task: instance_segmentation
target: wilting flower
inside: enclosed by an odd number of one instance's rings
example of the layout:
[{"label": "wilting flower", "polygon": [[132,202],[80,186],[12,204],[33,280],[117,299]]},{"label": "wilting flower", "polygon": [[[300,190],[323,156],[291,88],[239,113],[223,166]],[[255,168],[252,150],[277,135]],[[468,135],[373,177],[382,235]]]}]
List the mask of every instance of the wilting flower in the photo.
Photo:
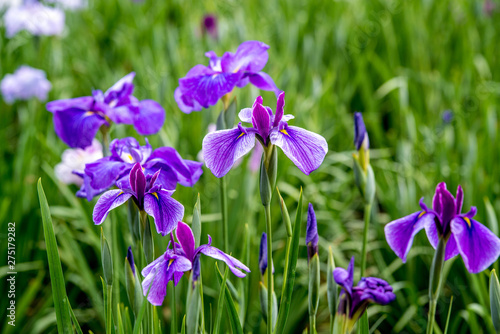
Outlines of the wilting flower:
[{"label": "wilting flower", "polygon": [[157,232],[165,236],[176,228],[177,222],[181,220],[184,214],[184,206],[171,197],[174,191],[164,189],[158,179],[160,171],[158,171],[152,175],[145,175],[143,171],[140,163],[136,163],[130,171],[129,180],[123,180],[117,184],[119,189],[107,191],[101,196],[94,207],[93,216],[93,220],[96,225],[101,225],[111,210],[123,204],[131,198],[138,207],[140,211],[144,211],[149,215],[153,217],[156,226]]},{"label": "wilting flower", "polygon": [[4,99],[8,104],[12,103],[16,100],[27,100],[34,97],[41,101],[46,101],[48,93],[52,87],[51,83],[47,80],[45,72],[42,70],[36,69],[25,65],[20,67],[12,74],[8,74],[1,80],[1,91]]},{"label": "wilting flower", "polygon": [[26,30],[33,35],[61,35],[63,31],[65,23],[65,13],[60,9],[45,6],[37,1],[33,1],[19,6],[13,6],[8,9],[4,16],[4,18],[6,29],[6,34],[9,39],[22,30]]},{"label": "wilting flower", "polygon": [[208,14],[203,17],[201,28],[203,33],[207,33],[208,35],[214,39],[218,38],[217,19],[217,18],[214,14]]},{"label": "wilting flower", "polygon": [[227,130],[221,130],[208,134],[203,141],[203,151],[206,164],[215,176],[220,178],[229,172],[235,162],[241,157],[246,154],[254,147],[256,138],[262,144],[265,150],[269,150],[271,146],[275,145],[281,148],[287,157],[304,173],[308,175],[319,167],[323,161],[328,149],[326,141],[322,136],[298,127],[288,125],[288,121],[295,118],[291,115],[284,115],[284,91],[278,97],[276,112],[274,115],[271,108],[262,105],[263,101],[260,95],[255,101],[252,108],[246,108],[240,111],[239,117],[242,122],[251,123],[254,127],[247,128],[243,127],[240,122],[237,127]]},{"label": "wilting flower", "polygon": [[482,224],[472,219],[476,213],[476,207],[472,207],[468,213],[462,214],[463,191],[460,185],[457,189],[456,198],[447,190],[446,184],[443,182],[437,185],[433,201],[432,209],[429,209],[421,198],[420,205],[422,210],[394,221],[385,226],[385,232],[387,241],[392,250],[405,262],[413,241],[414,236],[425,227],[427,236],[432,246],[436,248],[442,237],[446,242],[445,261],[460,254],[468,271],[472,273],[481,272],[494,262],[500,254],[500,239]]},{"label": "wilting flower", "polygon": [[175,232],[178,242],[173,244],[173,249],[170,249],[170,242],[165,253],[151,263],[142,270],[142,274],[145,278],[142,283],[143,292],[150,303],[157,306],[161,305],[166,295],[166,288],[169,281],[173,281],[176,286],[184,273],[193,269],[193,275],[200,275],[194,271],[200,267],[196,264],[201,253],[218,260],[224,261],[236,277],[245,277],[245,274],[239,270],[250,271],[245,265],[233,257],[216,248],[211,246],[212,239],[208,235],[209,243],[195,248],[195,241],[193,233],[190,227],[183,222],[179,221]]},{"label": "wilting flower", "polygon": [[87,164],[92,163],[103,157],[103,153],[102,146],[98,140],[94,139],[91,145],[83,149],[78,148],[74,149],[66,149],[62,155],[62,162],[56,165],[54,169],[56,177],[62,182],[66,184],[74,184],[82,186],[84,181],[80,175],[82,175]]},{"label": "wilting flower", "polygon": [[318,253],[318,242],[319,238],[318,234],[316,217],[312,203],[309,203],[307,220],[306,239],[306,243],[308,251],[308,259],[312,258],[312,256]]},{"label": "wilting flower", "polygon": [[261,71],[266,64],[268,59],[268,55],[267,50],[270,46],[258,41],[248,41],[241,44],[235,53],[227,52],[221,57],[217,57],[214,51],[210,51],[204,54],[210,59],[208,67],[200,64],[195,66],[188,72],[184,78],[179,79],[179,87],[175,90],[174,97],[179,107],[183,112],[188,113],[215,105],[224,95],[231,92],[235,86],[241,88],[245,86],[250,82],[259,89],[273,91],[277,94],[280,92],[271,77],[267,74]]},{"label": "wilting flower", "polygon": [[373,303],[385,305],[391,302],[395,299],[395,295],[391,286],[386,281],[379,278],[371,277],[362,277],[357,286],[353,286],[354,264],[354,257],[352,257],[347,270],[340,268],[334,268],[333,275],[335,281],[342,289],[339,298],[338,312],[339,318],[346,321],[347,331],[350,332],[357,320],[361,317],[368,307],[369,303]]},{"label": "wilting flower", "polygon": [[54,116],[54,128],[60,138],[71,147],[83,147],[89,146],[101,126],[110,126],[111,122],[127,124],[132,124],[140,135],[149,135],[158,132],[163,125],[165,118],[165,112],[160,104],[152,100],[144,100],[140,101],[132,95],[134,87],[132,81],[136,73],[132,72],[121,79],[104,93],[99,90],[93,91],[91,96],[60,100],[49,102],[46,107]]},{"label": "wilting flower", "polygon": [[164,189],[171,190],[175,189],[178,183],[184,186],[193,186],[198,180],[202,173],[202,163],[194,161],[182,159],[179,153],[172,147],[161,147],[153,151],[146,139],[146,146],[140,146],[137,140],[131,136],[126,138],[113,140],[110,145],[110,151],[111,155],[100,159],[92,163],[87,164],[83,173],[80,174],[84,181],[83,186],[77,194],[78,197],[85,197],[90,201],[95,196],[106,190],[121,180],[128,177],[130,171],[135,163],[140,162],[146,173],[152,174],[160,170],[158,180]]}]

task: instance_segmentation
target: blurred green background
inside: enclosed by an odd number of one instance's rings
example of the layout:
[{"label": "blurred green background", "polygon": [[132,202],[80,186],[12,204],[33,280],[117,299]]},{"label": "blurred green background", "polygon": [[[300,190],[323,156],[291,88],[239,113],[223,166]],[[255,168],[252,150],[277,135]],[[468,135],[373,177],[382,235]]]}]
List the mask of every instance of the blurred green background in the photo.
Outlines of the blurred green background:
[{"label": "blurred green background", "polygon": [[[269,61],[264,69],[286,93],[286,112],[296,115],[293,124],[324,135],[330,150],[321,168],[307,177],[280,153],[278,185],[294,219],[300,186],[304,188],[304,207],[309,201],[315,205],[319,225],[322,293],[318,318],[318,333],[328,332],[329,316],[326,298],[326,267],[328,247],[332,247],[337,266],[345,267],[353,254],[359,267],[362,234],[362,202],[355,186],[352,169],[353,135],[353,111],[362,111],[370,137],[372,164],[377,182],[377,203],[371,223],[367,275],[386,278],[395,288],[397,300],[387,306],[373,306],[368,310],[372,333],[424,333],[427,315],[427,285],[433,250],[423,232],[418,235],[405,266],[388,247],[382,229],[387,222],[416,211],[420,196],[429,205],[437,182],[446,181],[452,193],[460,183],[465,190],[465,211],[472,205],[478,206],[477,219],[498,234],[500,206],[498,111],[500,88],[500,61],[498,43],[500,28],[500,3],[493,3],[492,11],[481,1],[456,0],[332,1],[151,1],[90,1],[88,9],[66,13],[66,28],[64,36],[35,38],[24,32],[8,40],[3,25],[0,29],[0,74],[2,78],[24,64],[44,70],[53,85],[49,100],[89,95],[93,88],[105,90],[125,74],[135,70],[135,97],[159,101],[166,110],[166,122],[159,134],[148,137],[153,147],[174,146],[184,158],[195,160],[209,124],[214,123],[222,105],[187,115],[179,110],[172,96],[180,78],[195,64],[208,64],[205,51],[235,51],[240,42],[257,39],[269,45]],[[91,215],[94,203],[73,197],[77,187],[64,185],[55,179],[53,170],[66,146],[53,132],[52,115],[36,100],[8,105],[0,102],[0,227],[0,291],[7,291],[7,222],[16,221],[17,305],[16,328],[7,325],[6,317],[0,319],[1,333],[56,333],[55,317],[38,201],[35,186],[40,176],[51,208],[70,301],[84,331],[104,332],[99,236],[100,228],[93,225]],[[258,194],[258,175],[249,169],[247,160],[228,175],[230,252],[240,259],[246,223],[250,236],[250,273],[244,331],[258,333],[264,331],[257,290],[260,277],[257,264],[260,235],[265,229],[264,213]],[[476,275],[468,274],[459,256],[445,264],[446,282],[438,306],[437,324],[444,328],[451,296],[453,300],[449,333],[493,333],[489,309],[488,284],[489,270]],[[205,167],[203,176],[193,189],[179,186],[174,196],[185,205],[187,223],[199,192],[203,217],[202,242],[211,234],[215,245],[222,248],[218,181]],[[102,225],[117,255],[114,269],[120,276],[120,300],[127,304],[123,281],[123,260],[130,241],[125,208],[121,208]],[[307,248],[301,247],[293,302],[286,332],[301,333],[307,326]],[[273,202],[273,243],[277,291],[281,291],[286,231],[275,195]],[[206,318],[210,319],[210,305],[215,315],[219,286],[213,270],[215,260],[202,258]],[[249,86],[235,91],[239,108],[249,107],[260,93],[265,104],[275,108],[275,95]],[[209,12],[218,17],[218,40],[201,33],[202,17]],[[187,280],[183,279],[177,289],[177,323],[181,323],[185,310]],[[170,291],[160,312],[166,333],[172,317]],[[143,143],[131,126],[115,125],[110,137],[135,136]],[[155,241],[157,256],[165,251],[166,241],[157,235]],[[8,298],[0,298],[0,315],[6,310]],[[452,111],[452,121],[443,120],[445,110]],[[231,331],[225,319],[222,329]]]}]

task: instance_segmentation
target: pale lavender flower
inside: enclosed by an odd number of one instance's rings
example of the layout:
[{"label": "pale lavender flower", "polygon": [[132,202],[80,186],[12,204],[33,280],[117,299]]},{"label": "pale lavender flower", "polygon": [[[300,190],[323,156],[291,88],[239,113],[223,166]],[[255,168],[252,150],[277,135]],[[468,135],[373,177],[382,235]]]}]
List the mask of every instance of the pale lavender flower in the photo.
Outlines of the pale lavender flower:
[{"label": "pale lavender flower", "polygon": [[1,91],[5,101],[10,104],[17,100],[27,100],[34,97],[41,101],[46,101],[48,93],[52,87],[51,83],[47,79],[44,71],[24,65],[20,67],[12,74],[8,74],[2,79],[1,86]]},{"label": "pale lavender flower", "polygon": [[34,35],[61,35],[65,25],[65,14],[61,9],[49,7],[37,2],[31,2],[20,6],[10,7],[5,14],[4,19],[6,30],[6,37],[11,38],[19,32],[23,30],[26,30]]},{"label": "pale lavender flower", "polygon": [[66,184],[75,184],[82,187],[84,179],[76,173],[84,173],[86,164],[92,163],[103,157],[103,151],[102,146],[98,140],[94,139],[91,145],[83,149],[79,148],[73,149],[66,149],[62,155],[62,162],[56,165],[54,170],[57,178],[62,182]]}]

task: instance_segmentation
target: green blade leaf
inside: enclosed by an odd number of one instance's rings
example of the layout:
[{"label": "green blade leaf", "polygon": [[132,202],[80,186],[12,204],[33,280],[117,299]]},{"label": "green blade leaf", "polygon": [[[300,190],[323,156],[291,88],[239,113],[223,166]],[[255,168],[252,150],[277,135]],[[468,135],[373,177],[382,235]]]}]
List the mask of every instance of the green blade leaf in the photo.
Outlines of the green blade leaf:
[{"label": "green blade leaf", "polygon": [[52,222],[50,211],[40,178],[38,181],[37,187],[41,211],[44,236],[46,245],[49,268],[52,290],[54,305],[56,316],[58,332],[61,333],[73,333],[70,313],[69,302],[66,293],[63,273]]},{"label": "green blade leaf", "polygon": [[193,210],[193,216],[191,226],[195,240],[195,247],[199,247],[200,242],[201,230],[201,210],[200,195],[198,192],[197,200]]},{"label": "green blade leaf", "polygon": [[369,334],[369,327],[368,316],[366,312],[365,312],[361,318],[358,323],[357,333],[360,334]]},{"label": "green blade leaf", "polygon": [[300,236],[301,232],[302,212],[302,188],[300,192],[298,205],[295,222],[293,229],[292,241],[289,260],[288,260],[286,272],[287,272],[286,283],[282,289],[282,294],[278,316],[278,321],[274,333],[280,334],[284,332],[285,327],[289,312],[296,272],[296,266],[298,258]]},{"label": "green blade leaf", "polygon": [[[229,318],[233,334],[234,333],[243,333],[243,332],[239,319],[238,313],[236,309],[235,305],[230,292],[226,283],[225,290],[225,299],[229,315]],[[223,278],[221,273],[217,265],[216,266],[216,274],[220,284],[222,284]],[[226,267],[226,271],[225,276],[227,276],[227,265]]]},{"label": "green blade leaf", "polygon": [[[219,296],[218,301],[216,316],[216,318],[213,332],[211,333],[219,333],[220,321],[221,321],[224,304],[224,301],[226,293],[226,282],[228,274],[228,267],[226,266],[224,277],[221,283]],[[217,264],[216,267],[217,268]]]},{"label": "green blade leaf", "polygon": [[497,333],[500,332],[500,285],[495,270],[492,270],[490,277],[490,304],[492,321],[495,329]]}]

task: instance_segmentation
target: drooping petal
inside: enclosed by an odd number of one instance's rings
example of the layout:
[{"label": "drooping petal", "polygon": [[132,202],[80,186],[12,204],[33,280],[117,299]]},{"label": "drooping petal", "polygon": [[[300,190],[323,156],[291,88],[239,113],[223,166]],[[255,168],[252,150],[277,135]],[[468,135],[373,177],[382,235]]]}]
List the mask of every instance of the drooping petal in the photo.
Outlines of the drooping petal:
[{"label": "drooping petal", "polygon": [[121,106],[112,108],[110,107],[105,107],[106,111],[105,114],[114,122],[118,124],[130,124],[128,125],[134,124],[134,120],[136,119],[139,112],[139,108],[135,105],[131,104],[126,104]]},{"label": "drooping petal", "polygon": [[360,281],[356,287],[362,291],[360,298],[361,301],[368,300],[371,302],[376,303],[381,305],[385,305],[393,301],[396,297],[393,292],[393,288],[384,280],[376,277],[362,277]]},{"label": "drooping petal", "polygon": [[328,150],[328,146],[326,140],[321,136],[310,131],[294,126],[289,126],[285,124],[282,129],[274,128],[271,132],[271,143],[281,148],[285,154],[304,174],[308,175],[319,167],[322,163]]},{"label": "drooping petal", "polygon": [[354,266],[354,257],[352,257],[348,266],[347,270],[343,268],[338,267],[334,269],[333,274],[334,279],[337,284],[340,285],[350,296],[352,293],[353,284]]},{"label": "drooping petal", "polygon": [[165,119],[165,111],[160,104],[153,100],[141,100],[138,107],[139,111],[134,120],[134,127],[140,135],[151,135],[156,133],[160,130],[164,123]]},{"label": "drooping petal", "polygon": [[182,112],[186,113],[190,113],[194,111],[199,111],[203,109],[203,107],[194,99],[192,95],[188,92],[183,93],[183,92],[179,86],[174,92],[174,98]]},{"label": "drooping petal", "polygon": [[251,270],[238,260],[235,258],[227,254],[216,248],[209,245],[202,245],[196,249],[196,253],[201,253],[217,260],[220,260],[226,263],[235,276],[240,277],[244,277],[247,275],[239,270],[242,270],[248,272]]},{"label": "drooping petal", "polygon": [[132,195],[121,190],[117,189],[106,192],[100,197],[95,206],[93,212],[93,220],[96,225],[101,225],[111,210],[121,205],[127,201]]},{"label": "drooping petal", "polygon": [[177,227],[177,223],[182,220],[184,213],[184,209],[183,205],[171,197],[172,192],[162,189],[156,192],[147,193],[144,198],[144,209],[149,215],[153,217],[156,226],[157,232],[164,236],[173,231]]},{"label": "drooping petal", "polygon": [[262,90],[269,91],[273,91],[277,97],[282,92],[276,85],[274,81],[271,76],[264,72],[259,72],[257,73],[253,73],[248,75],[248,78],[251,84],[252,84],[256,87]]},{"label": "drooping petal", "polygon": [[455,199],[452,194],[448,191],[444,182],[442,182],[437,185],[434,197],[433,198],[433,209],[438,215],[440,219],[441,225],[441,233],[446,234],[448,230],[451,219],[453,219],[457,212],[456,206]]},{"label": "drooping petal", "polygon": [[268,52],[269,46],[262,42],[256,41],[246,41],[239,46],[236,53],[226,52],[222,57],[221,64],[223,72],[230,72],[232,73],[241,71],[256,72],[261,71],[268,61]]},{"label": "drooping petal", "polygon": [[248,123],[252,123],[252,108],[243,108],[238,114],[239,119],[243,122]]},{"label": "drooping petal", "polygon": [[[425,226],[425,230],[428,238],[430,242],[434,249],[436,249],[439,242],[439,236],[437,228],[435,223],[431,223],[433,224],[428,224]],[[451,236],[446,243],[445,254],[445,261],[450,259],[454,257],[459,254],[455,239]]]},{"label": "drooping petal", "polygon": [[54,112],[54,117],[53,117],[55,133],[69,146],[75,148],[75,147],[84,148],[91,145],[93,140],[99,129],[103,125],[110,125],[100,113],[76,108],[70,108],[65,110]]},{"label": "drooping petal", "polygon": [[236,128],[228,130],[222,130],[207,134],[203,141],[203,154],[206,165],[212,172],[215,176],[219,178],[227,174],[235,162],[250,151],[255,146],[255,133],[243,128],[240,123]]},{"label": "drooping petal", "polygon": [[500,254],[500,239],[486,227],[475,220],[463,216],[454,218],[451,222],[452,239],[454,238],[467,270],[472,273],[478,273],[484,270],[497,260]]},{"label": "drooping petal", "polygon": [[395,252],[397,256],[401,258],[404,263],[411,247],[413,242],[414,236],[428,224],[434,224],[434,219],[435,215],[432,213],[423,211],[419,211],[410,215],[391,222],[386,225],[384,229],[387,241],[391,249]]},{"label": "drooping petal", "polygon": [[195,249],[195,241],[193,233],[190,227],[186,223],[179,221],[175,232],[177,239],[188,259],[192,262],[194,261]]},{"label": "drooping petal", "polygon": [[131,169],[131,165],[123,162],[124,161],[117,161],[110,157],[105,157],[100,159],[93,163],[86,164],[85,169],[85,174],[89,176],[91,181],[91,186],[95,189],[99,189],[108,188],[114,185],[117,180],[125,175]]},{"label": "drooping petal", "polygon": [[64,99],[53,101],[46,104],[46,109],[50,112],[54,113],[59,111],[63,111],[69,109],[80,109],[86,111],[91,111],[94,103],[94,98],[91,96],[84,96],[86,97],[81,97],[69,99]]},{"label": "drooping petal", "polygon": [[242,77],[242,73],[220,73],[210,70],[204,75],[192,77],[186,77],[179,80],[180,87],[182,92],[190,92],[190,94],[202,107],[207,108],[216,104],[221,97],[232,91],[238,81]]},{"label": "drooping petal", "polygon": [[[162,255],[142,270],[142,275],[145,277],[142,283],[143,295],[147,297],[148,301],[152,304],[158,306],[162,305],[164,299],[166,295],[166,290],[168,283],[171,279],[171,276],[167,275],[168,262],[165,260],[163,255]],[[174,273],[170,273],[171,275]]]}]

